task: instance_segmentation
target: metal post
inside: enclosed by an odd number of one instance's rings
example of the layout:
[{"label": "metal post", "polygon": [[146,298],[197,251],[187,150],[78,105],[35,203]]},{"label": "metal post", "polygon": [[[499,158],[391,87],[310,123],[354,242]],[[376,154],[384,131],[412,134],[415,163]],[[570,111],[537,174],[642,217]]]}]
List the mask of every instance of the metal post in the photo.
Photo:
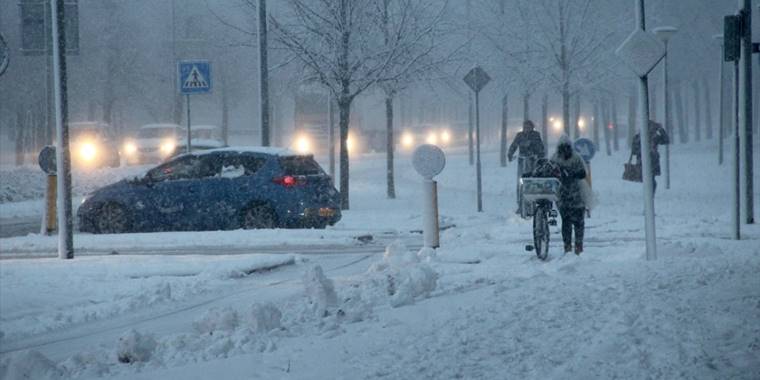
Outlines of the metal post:
[{"label": "metal post", "polygon": [[190,96],[188,93],[186,96],[187,122],[186,139],[186,152],[189,153],[192,151],[191,144],[191,119],[190,100]]},{"label": "metal post", "polygon": [[[645,75],[640,77],[639,86],[639,118],[640,148],[642,163],[642,170],[644,201],[645,217],[646,253],[647,260],[655,260],[657,256],[654,213],[654,200],[653,187],[654,181],[650,151],[650,136],[648,132],[649,114],[649,102],[648,77]],[[646,30],[644,0],[637,0],[636,14],[637,24],[641,30]]]},{"label": "metal post", "polygon": [[64,4],[64,0],[50,0],[52,25],[52,36],[54,79],[55,113],[57,137],[56,164],[58,195],[57,199],[59,239],[58,244],[58,255],[60,259],[73,259],[74,255],[73,242],[73,224],[71,192],[70,153],[68,123],[67,86],[65,47]]},{"label": "metal post", "polygon": [[718,125],[719,138],[718,157],[719,165],[723,165],[724,157],[724,138],[725,134],[724,130],[725,126],[725,75],[723,53],[723,35],[717,35],[713,37],[719,41],[720,51],[719,83],[719,104],[718,110],[719,120]]},{"label": "metal post", "polygon": [[473,141],[474,135],[473,137],[474,132],[473,119],[473,109],[472,96],[468,94],[468,144],[469,162],[471,166],[474,161],[474,151],[473,147],[474,143]]},{"label": "metal post", "polygon": [[334,119],[334,109],[333,104],[332,93],[328,91],[328,144],[329,166],[329,174],[334,185],[335,177],[335,142]]},{"label": "metal post", "polygon": [[258,15],[259,49],[259,66],[260,82],[259,89],[261,133],[261,142],[262,146],[270,146],[270,140],[269,96],[268,87],[268,72],[267,49],[267,21],[266,0],[258,0],[258,6],[259,10]]},{"label": "metal post", "polygon": [[[732,174],[732,181],[734,189],[732,192],[732,218],[733,224],[732,233],[733,239],[740,240],[740,152],[740,137],[737,129],[734,134],[734,139],[733,150],[734,158]],[[739,68],[739,60],[734,62],[734,105],[733,109],[735,126],[739,126],[739,109],[740,95]]]},{"label": "metal post", "polygon": [[[663,69],[664,71],[663,86],[665,123],[665,129],[668,133],[668,137],[670,138],[672,121],[671,112],[668,101],[669,97],[669,83],[668,62],[669,58],[668,43],[667,37],[664,41],[666,49],[666,54],[664,58]],[[665,144],[665,188],[670,190],[670,179],[671,175],[670,164],[670,144]]]},{"label": "metal post", "polygon": [[479,114],[479,92],[475,92],[475,120],[476,154],[476,166],[477,188],[477,206],[478,212],[483,212],[482,199],[482,187],[481,164],[480,139],[481,135],[480,131]]},{"label": "metal post", "polygon": [[741,67],[740,74],[741,83],[740,98],[743,108],[740,114],[738,127],[742,134],[744,155],[744,174],[745,222],[748,224],[754,224],[753,179],[753,152],[752,123],[753,119],[752,110],[752,55],[751,10],[751,0],[739,0],[740,12],[742,20],[742,42],[740,62]]}]

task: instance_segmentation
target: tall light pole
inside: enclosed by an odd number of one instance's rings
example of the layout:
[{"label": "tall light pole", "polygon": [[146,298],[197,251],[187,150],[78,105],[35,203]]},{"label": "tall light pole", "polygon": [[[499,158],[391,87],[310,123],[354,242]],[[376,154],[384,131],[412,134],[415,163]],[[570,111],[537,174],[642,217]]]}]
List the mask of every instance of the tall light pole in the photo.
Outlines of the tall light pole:
[{"label": "tall light pole", "polygon": [[725,124],[725,81],[723,51],[723,34],[717,34],[712,37],[719,43],[720,49],[719,86],[719,105],[718,109],[719,117],[719,142],[718,157],[719,165],[722,165],[724,160],[724,142],[725,130],[724,132]]},{"label": "tall light pole", "polygon": [[739,0],[740,16],[742,18],[741,27],[741,34],[740,79],[740,102],[742,103],[738,126],[743,140],[742,144],[744,160],[744,192],[745,222],[748,224],[754,224],[753,177],[753,150],[752,125],[753,121],[752,108],[752,42],[751,14],[752,12],[751,4],[751,0]]},{"label": "tall light pole", "polygon": [[[677,28],[669,26],[654,28],[653,31],[658,38],[664,43],[666,51],[663,64],[664,82],[663,88],[664,90],[663,99],[665,119],[665,127],[668,137],[672,139],[672,117],[668,99],[669,99],[669,84],[668,61],[668,42],[678,30]],[[670,190],[670,144],[665,145],[665,188]]]},{"label": "tall light pole", "polygon": [[261,133],[261,146],[270,146],[270,124],[269,109],[268,70],[267,47],[267,19],[266,0],[258,0],[258,22],[259,44],[259,70],[260,78],[259,89]]}]

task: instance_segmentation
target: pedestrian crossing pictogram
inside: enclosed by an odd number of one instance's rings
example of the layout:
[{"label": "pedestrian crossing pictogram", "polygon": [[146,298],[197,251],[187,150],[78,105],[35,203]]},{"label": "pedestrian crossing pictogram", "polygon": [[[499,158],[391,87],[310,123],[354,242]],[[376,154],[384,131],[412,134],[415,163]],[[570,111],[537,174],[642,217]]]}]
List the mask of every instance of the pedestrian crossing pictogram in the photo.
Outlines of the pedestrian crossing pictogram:
[{"label": "pedestrian crossing pictogram", "polygon": [[211,86],[211,78],[210,65],[208,61],[195,60],[191,61],[178,61],[178,82],[179,92],[183,94],[194,94],[210,92]]}]

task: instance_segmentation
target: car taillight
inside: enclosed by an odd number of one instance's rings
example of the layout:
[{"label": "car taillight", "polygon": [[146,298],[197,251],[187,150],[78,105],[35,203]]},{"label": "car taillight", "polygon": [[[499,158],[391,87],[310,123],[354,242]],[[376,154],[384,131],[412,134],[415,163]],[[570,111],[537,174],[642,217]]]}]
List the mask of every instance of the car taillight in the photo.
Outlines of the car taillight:
[{"label": "car taillight", "polygon": [[292,187],[305,184],[306,181],[305,178],[298,178],[293,176],[289,176],[276,177],[272,179],[273,183],[287,187]]}]

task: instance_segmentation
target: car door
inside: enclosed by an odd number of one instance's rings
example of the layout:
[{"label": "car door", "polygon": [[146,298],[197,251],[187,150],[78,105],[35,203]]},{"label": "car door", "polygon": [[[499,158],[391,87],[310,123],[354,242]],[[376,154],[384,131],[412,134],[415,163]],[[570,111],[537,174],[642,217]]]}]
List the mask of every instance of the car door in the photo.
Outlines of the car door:
[{"label": "car door", "polygon": [[156,229],[163,231],[189,230],[194,229],[194,219],[196,215],[195,209],[196,198],[194,194],[198,192],[199,184],[199,159],[195,156],[185,156],[169,162],[151,170],[148,175],[150,183],[150,202],[156,221]]}]

